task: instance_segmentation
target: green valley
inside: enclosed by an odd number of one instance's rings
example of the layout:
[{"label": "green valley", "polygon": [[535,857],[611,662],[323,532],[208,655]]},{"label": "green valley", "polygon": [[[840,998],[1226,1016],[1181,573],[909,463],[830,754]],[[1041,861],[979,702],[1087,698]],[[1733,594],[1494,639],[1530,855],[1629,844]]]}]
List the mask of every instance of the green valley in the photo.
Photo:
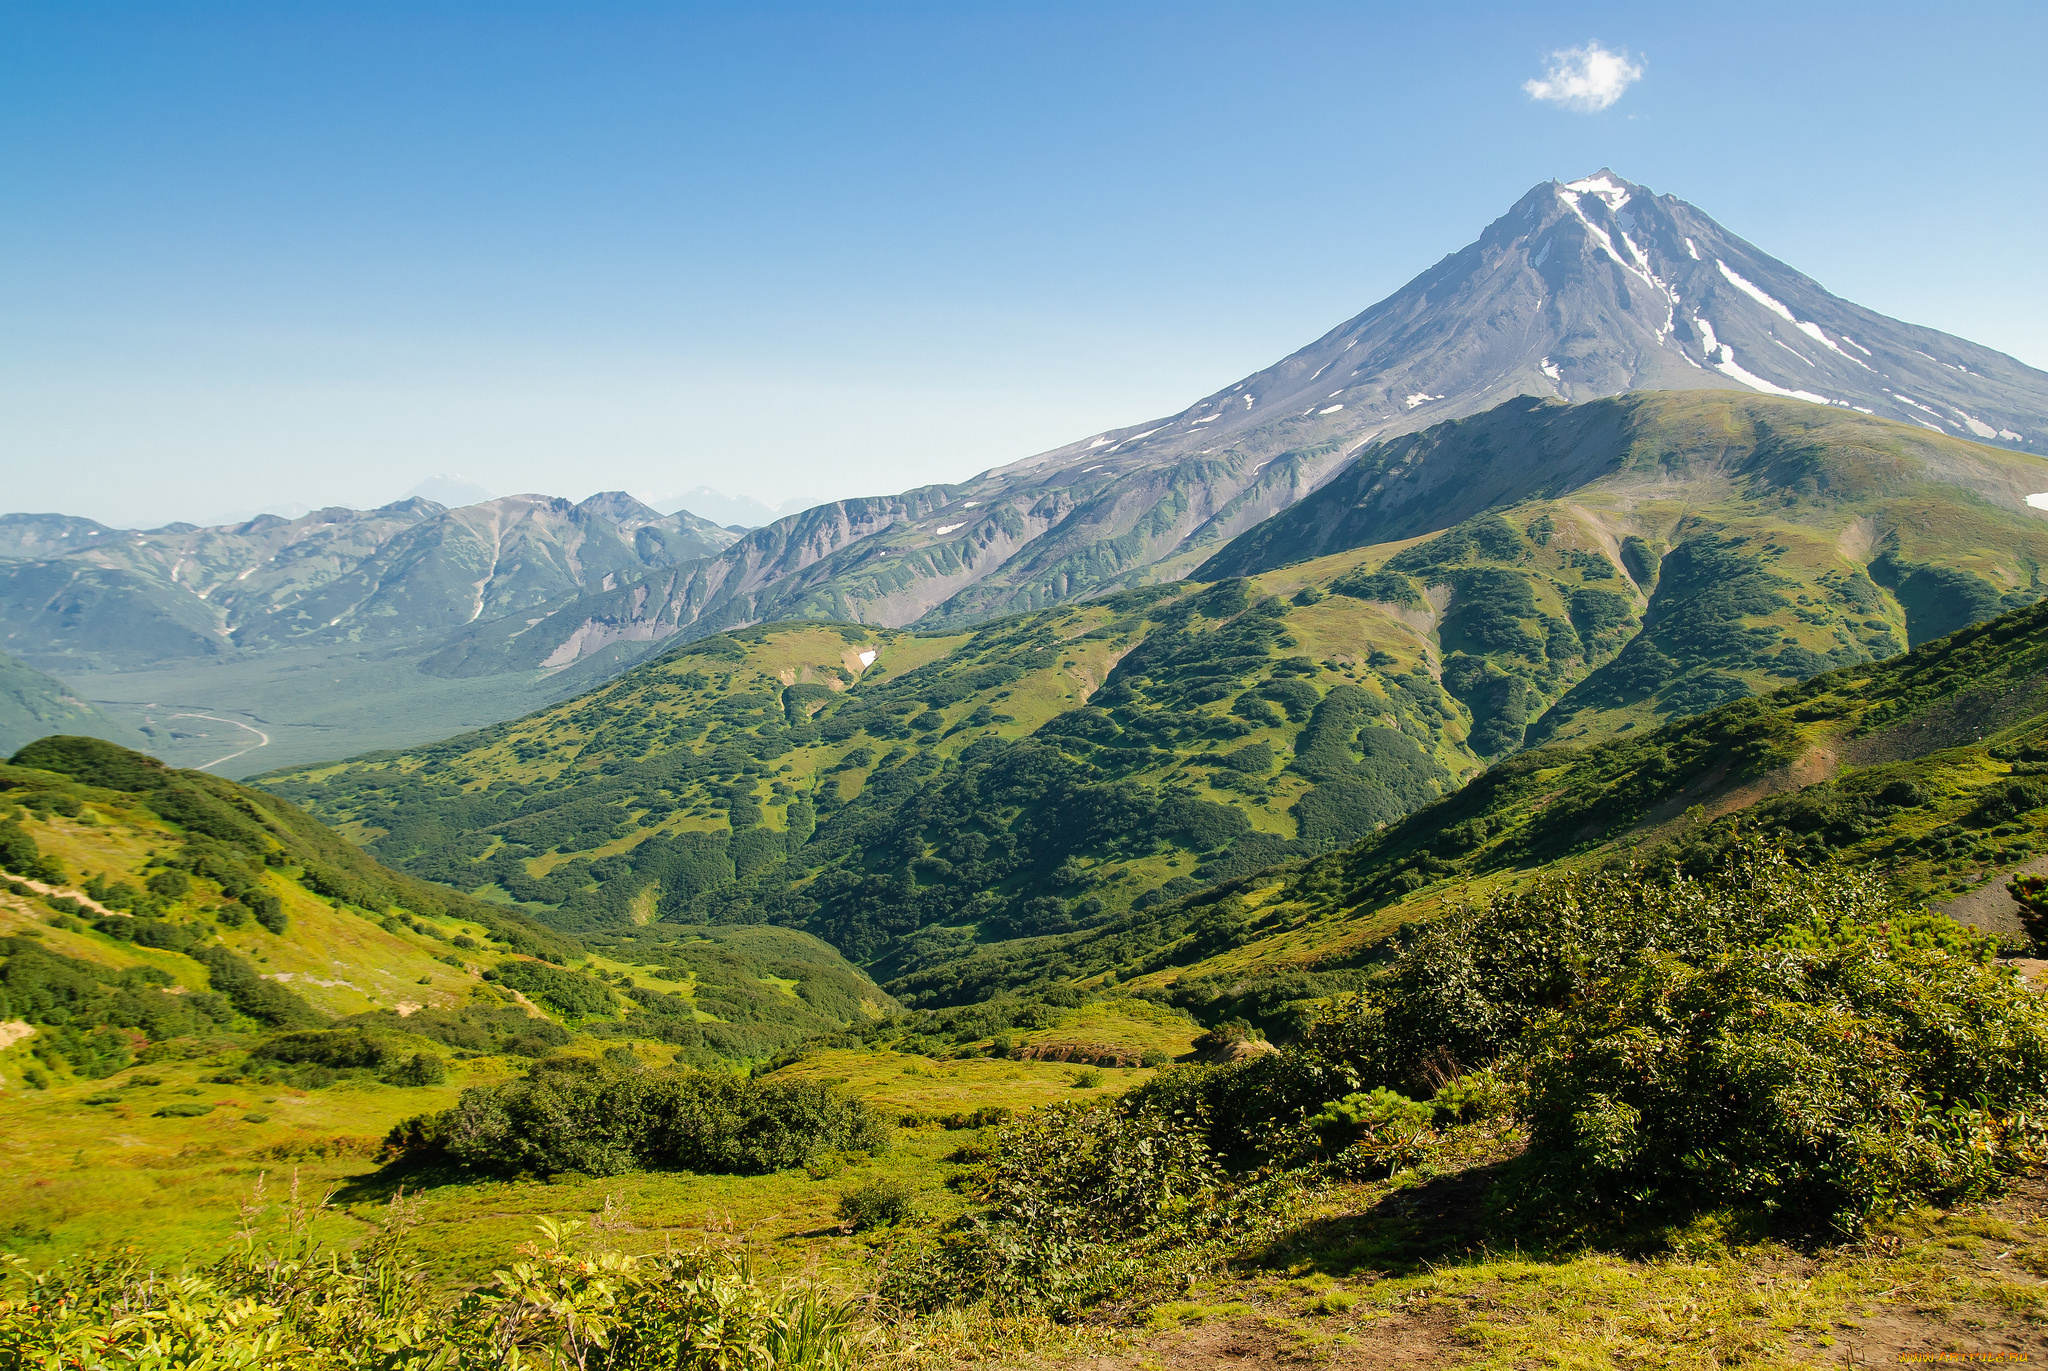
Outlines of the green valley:
[{"label": "green valley", "polygon": [[[947,966],[1049,938],[1071,939],[1207,886],[1348,845],[1399,821],[1529,746],[1621,737],[1826,671],[1868,661],[2041,595],[2048,523],[2022,500],[2048,473],[2039,460],[1797,402],[1707,392],[1633,395],[1572,407],[1521,401],[1372,450],[1359,460],[1375,490],[1393,481],[1464,493],[1482,468],[1545,491],[1433,533],[1397,508],[1371,525],[1405,537],[1330,551],[1355,533],[1249,535],[1250,576],[1133,590],[942,635],[804,622],[762,625],[673,647],[586,696],[449,743],[267,778],[397,868],[516,906],[558,929],[620,929],[660,922],[781,924],[816,934],[905,993],[940,994]],[[1344,507],[1358,492],[1332,487],[1297,510]],[[1545,474],[1545,452],[1572,463],[1569,480]],[[1310,558],[1263,569],[1284,545]]]},{"label": "green valley", "polygon": [[[2038,931],[2002,881],[2048,867],[2048,610],[2037,571],[2044,536],[2022,499],[2041,463],[1798,404],[1709,393],[1498,409],[1371,455],[1388,479],[1460,487],[1520,437],[1578,463],[1568,491],[1544,485],[1355,547],[1341,530],[1215,580],[1148,586],[938,633],[824,621],[761,624],[670,646],[584,695],[449,741],[276,774],[249,788],[75,736],[30,743],[0,772],[4,1129],[9,1246],[44,1264],[125,1238],[204,1272],[185,1299],[270,1298],[249,1273],[318,1241],[337,1261],[275,1316],[323,1367],[326,1318],[367,1320],[428,1365],[477,1365],[564,1341],[588,1299],[612,1299],[637,1339],[685,1309],[743,1309],[779,1366],[1162,1353],[1211,1328],[1291,1354],[1401,1336],[1512,1364],[1548,1346],[1584,1355],[1685,1296],[1702,1340],[1758,1361],[1817,1352],[1903,1289],[1949,1288],[1998,1347],[2025,1346],[2037,1300],[1954,1256],[1989,1242],[2048,1261],[2048,1234],[2024,1208],[2048,1072],[2048,1018],[2020,969]],[[558,1281],[546,1319],[503,1325],[508,1254],[546,1218],[523,1258]],[[123,1277],[76,1265],[67,1306],[112,1346]],[[353,1295],[404,1269],[419,1279],[408,1333]],[[1425,1310],[1483,1298],[1498,1317],[1446,1332]],[[259,1189],[286,1168],[331,1195],[276,1205]],[[774,1340],[816,1316],[823,1361]]]}]

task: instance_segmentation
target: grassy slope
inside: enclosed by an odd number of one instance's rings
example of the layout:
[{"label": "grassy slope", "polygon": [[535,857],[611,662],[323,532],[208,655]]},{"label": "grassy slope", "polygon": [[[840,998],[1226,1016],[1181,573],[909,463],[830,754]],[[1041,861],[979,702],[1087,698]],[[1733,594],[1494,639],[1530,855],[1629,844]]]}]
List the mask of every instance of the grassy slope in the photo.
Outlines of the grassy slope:
[{"label": "grassy slope", "polygon": [[[824,869],[886,874],[893,862],[878,828],[930,845],[935,818],[913,806],[997,742],[1017,745],[1059,717],[1085,730],[1042,738],[1013,801],[992,808],[1028,812],[1047,788],[1082,788],[1098,798],[1121,785],[1178,808],[1136,835],[1111,825],[1051,836],[990,879],[1008,921],[1064,922],[1090,898],[1111,911],[1206,862],[1258,866],[1285,855],[1297,833],[1292,807],[1320,781],[1287,764],[1318,698],[1352,684],[1407,742],[1405,767],[1425,778],[1424,799],[1477,767],[1462,745],[1463,721],[1426,672],[1433,651],[1423,634],[1388,610],[1345,596],[1245,613],[1260,588],[1226,587],[1221,594],[1146,593],[1007,620],[971,634],[929,636],[837,625],[777,625],[689,644],[583,698],[445,745],[269,778],[269,787],[312,808],[390,863],[458,886],[524,902],[537,916],[570,928],[621,927],[647,917],[735,917],[721,884],[776,867],[775,888],[739,892],[757,910],[798,898]],[[801,924],[870,960],[897,934],[964,922],[944,907],[937,918],[865,926],[829,909]],[[1018,909],[1070,856],[1068,896],[1054,913]],[[1254,772],[1219,765],[1224,756],[1263,744],[1272,758]],[[1076,716],[1116,673],[1122,703]],[[1328,846],[1412,805],[1408,799],[1323,841]],[[923,885],[962,889],[938,872]],[[1293,692],[1290,707],[1258,696]]]},{"label": "grassy slope", "polygon": [[1338,552],[1213,587],[1161,587],[938,636],[836,625],[774,624],[683,646],[584,697],[447,744],[271,777],[267,784],[316,811],[395,866],[506,900],[564,928],[617,928],[642,920],[772,920],[812,930],[905,990],[936,991],[928,972],[977,956],[1036,957],[1034,938],[1070,939],[1157,900],[1359,839],[1527,744],[1616,738],[1838,665],[1858,664],[2038,595],[2048,522],[2007,507],[2010,490],[2048,482],[2041,462],[1797,404],[1711,394],[1643,397],[1541,413],[1534,419],[1608,445],[1581,462],[1598,478],[1430,536]]},{"label": "grassy slope", "polygon": [[[311,1198],[332,1192],[336,1203],[320,1226],[330,1240],[347,1243],[367,1232],[401,1180],[377,1172],[373,1145],[391,1125],[417,1112],[447,1107],[461,1088],[515,1075],[519,1062],[488,1055],[457,1062],[446,1086],[406,1089],[355,1080],[316,1090],[207,1081],[238,1054],[225,1042],[209,1053],[134,1067],[106,1079],[0,1091],[0,1143],[8,1160],[0,1186],[0,1248],[44,1259],[117,1243],[132,1244],[158,1261],[208,1257],[226,1247],[248,1188],[266,1173],[273,1201],[295,1176]],[[890,1115],[910,1117],[885,1154],[836,1156],[815,1169],[755,1177],[649,1173],[595,1180],[570,1174],[549,1181],[472,1181],[440,1176],[423,1193],[421,1237],[441,1280],[483,1277],[547,1215],[600,1209],[608,1197],[631,1213],[633,1245],[644,1250],[745,1237],[773,1267],[864,1263],[868,1248],[837,1233],[833,1212],[842,1192],[869,1179],[889,1178],[914,1186],[925,1212],[944,1213],[961,1203],[943,1184],[956,1168],[947,1159],[968,1135],[934,1121],[990,1107],[1020,1109],[1114,1094],[1152,1076],[1139,1067],[1095,1072],[1059,1061],[991,1059],[976,1052],[946,1061],[894,1050],[885,1039],[868,1048],[814,1051],[783,1073],[843,1084]],[[1047,1028],[1017,1034],[1021,1045],[1085,1043],[1186,1053],[1196,1027],[1142,1002],[1111,1000],[1066,1012]],[[219,1106],[204,1118],[156,1118],[155,1108],[194,1101]],[[667,1052],[643,1041],[634,1048],[649,1063],[666,1062]]]},{"label": "grassy slope", "polygon": [[[216,1251],[231,1231],[238,1196],[267,1171],[275,1199],[286,1174],[303,1172],[310,1195],[369,1176],[381,1136],[404,1117],[449,1105],[462,1088],[516,1076],[527,1060],[502,1050],[457,1051],[406,1030],[410,1006],[568,1023],[580,1052],[620,1045],[662,1065],[678,1054],[616,988],[676,994],[700,1026],[764,1035],[760,1051],[894,1009],[887,997],[822,943],[787,928],[678,928],[606,937],[592,954],[509,911],[392,873],[275,797],[201,774],[171,772],[116,748],[48,755],[45,768],[0,765],[0,808],[60,867],[70,911],[20,881],[24,893],[0,894],[1,981],[17,947],[29,946],[112,973],[148,967],[178,996],[208,991],[210,971],[188,954],[132,941],[136,913],[100,917],[80,887],[141,886],[206,847],[257,856],[237,870],[279,900],[287,922],[277,934],[247,918],[222,881],[197,875],[188,894],[143,905],[139,912],[193,940],[230,949],[323,1015],[370,1025],[399,1049],[444,1056],[450,1078],[438,1086],[398,1086],[361,1072],[321,1086],[258,1078],[250,1056],[272,1030],[239,1014],[190,1035],[152,1042],[143,1031],[126,1032],[134,1063],[107,1074],[52,1052],[52,1026],[11,1022],[0,1036],[0,1247],[39,1256],[128,1242],[164,1259]],[[498,1261],[525,1234],[521,1210],[504,1211],[504,1187],[452,1187],[435,1204],[453,1260]],[[735,1203],[765,1216],[788,1208],[787,1178],[635,1178],[664,1202],[677,1229],[699,1226],[708,1208]],[[604,996],[611,1013],[574,1016],[486,983],[479,973],[527,961],[514,946],[577,962],[577,983]],[[1076,1068],[1034,1061],[948,1086],[923,1082],[919,1096],[961,1110],[1010,1099],[1021,1105],[1071,1092]],[[937,1135],[885,1165],[930,1172],[944,1151]],[[340,1211],[322,1222],[331,1237],[348,1240],[362,1228]],[[827,1216],[839,1192],[815,1187],[813,1210]],[[159,1116],[164,1107],[212,1106],[198,1117]],[[346,880],[368,901],[319,893]],[[194,806],[193,795],[219,802],[225,814]],[[1135,1023],[1152,1024],[1157,1012],[1138,1005]]]},{"label": "grassy slope", "polygon": [[1690,719],[1583,749],[1546,748],[1515,756],[1456,793],[1345,851],[1219,886],[1081,934],[985,951],[927,974],[956,998],[1041,980],[1115,975],[1131,986],[1370,964],[1386,937],[1452,902],[1475,898],[1561,862],[1700,866],[1713,861],[1739,831],[1762,835],[1808,855],[1879,866],[1907,896],[1941,902],[1977,889],[2048,848],[2048,648],[2048,605],[2036,605],[1968,629],[1886,662],[1846,668]]}]

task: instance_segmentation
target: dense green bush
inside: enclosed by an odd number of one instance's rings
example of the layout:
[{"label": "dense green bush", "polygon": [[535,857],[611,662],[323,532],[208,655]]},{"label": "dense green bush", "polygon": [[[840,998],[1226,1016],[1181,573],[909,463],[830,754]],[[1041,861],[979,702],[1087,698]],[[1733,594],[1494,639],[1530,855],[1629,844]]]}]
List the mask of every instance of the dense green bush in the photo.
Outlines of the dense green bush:
[{"label": "dense green bush", "polygon": [[1033,1111],[997,1129],[975,1152],[978,1163],[963,1187],[980,1209],[943,1227],[924,1244],[899,1250],[881,1291],[891,1303],[913,1310],[985,1301],[1000,1312],[1065,1306],[1100,1295],[1119,1255],[1135,1241],[1169,1241],[1196,1233],[1220,1200],[1224,1174],[1219,1160],[1190,1121],[1168,1112],[1118,1102],[1100,1105],[1058,1105]]},{"label": "dense green bush", "polygon": [[510,1084],[466,1089],[455,1107],[427,1123],[402,1125],[389,1142],[395,1152],[439,1152],[461,1165],[489,1174],[554,1174],[568,1170],[601,1177],[639,1169],[755,1174],[804,1165],[827,1150],[877,1150],[888,1145],[888,1128],[865,1104],[834,1088],[810,1082],[760,1082],[721,1073],[681,1069],[648,1071],[582,1058],[555,1058],[538,1063],[528,1077]]},{"label": "dense green bush", "polygon": [[261,977],[246,959],[222,946],[203,945],[190,947],[185,953],[206,967],[212,989],[224,996],[238,1012],[267,1027],[292,1028],[322,1024],[328,1019],[289,987]]},{"label": "dense green bush", "polygon": [[854,1231],[864,1231],[880,1227],[891,1227],[907,1222],[915,1217],[914,1191],[905,1183],[878,1177],[860,1185],[842,1195],[836,1210],[837,1217]]},{"label": "dense green bush", "polygon": [[1203,1117],[1211,1146],[1230,1156],[1284,1150],[1293,1128],[1332,1102],[1375,1087],[1438,1100],[1446,1117],[1481,1117],[1519,1106],[1531,1124],[1526,1213],[1570,1226],[1633,1221],[1704,1205],[1748,1204],[1793,1227],[1853,1228],[1873,1213],[1910,1200],[1978,1193],[2037,1156],[2037,1119],[2048,1106],[2048,1009],[2012,972],[1991,964],[1994,941],[1943,918],[1901,906],[1875,873],[1800,866],[1751,844],[1710,877],[1649,879],[1640,871],[1559,875],[1408,932],[1391,964],[1366,993],[1341,1002],[1284,1051],[1222,1067],[1169,1070],[1132,1094],[1133,1104]]},{"label": "dense green bush", "polygon": [[447,1079],[447,1067],[440,1057],[432,1053],[416,1052],[403,1060],[390,1063],[382,1073],[382,1078],[389,1084],[404,1087],[424,1087],[442,1084]]},{"label": "dense green bush", "polygon": [[28,938],[0,939],[0,1020],[16,1019],[48,1027],[49,1031],[38,1035],[42,1046],[68,1060],[74,1069],[91,1080],[113,1072],[126,1049],[115,1050],[115,1038],[96,1031],[102,1027],[139,1030],[146,1038],[155,1040],[213,1032],[235,1022],[235,1009],[225,995],[203,992],[174,996],[159,992],[172,979],[158,968],[144,967],[118,971],[54,953]]},{"label": "dense green bush", "polygon": [[1694,963],[1652,956],[1593,989],[1572,1012],[1540,1026],[1527,1050],[1534,1206],[1565,1206],[1564,1212],[1654,1217],[1699,1206],[1752,1206],[1797,1224],[1854,1230],[1869,1216],[1915,1199],[1980,1196],[2009,1172],[2041,1159],[2048,1088],[2048,1011],[2011,974],[1938,949],[1893,946],[1878,938],[1850,935],[1824,948],[1773,948],[1710,955]]},{"label": "dense green bush", "polygon": [[548,1008],[568,1016],[609,1016],[615,1011],[615,1001],[611,991],[593,978],[534,960],[510,960],[500,964],[487,978],[523,993]]},{"label": "dense green bush", "polygon": [[0,819],[0,868],[30,878],[52,883],[63,882],[64,873],[60,865],[53,859],[42,854],[38,845],[13,818]]}]

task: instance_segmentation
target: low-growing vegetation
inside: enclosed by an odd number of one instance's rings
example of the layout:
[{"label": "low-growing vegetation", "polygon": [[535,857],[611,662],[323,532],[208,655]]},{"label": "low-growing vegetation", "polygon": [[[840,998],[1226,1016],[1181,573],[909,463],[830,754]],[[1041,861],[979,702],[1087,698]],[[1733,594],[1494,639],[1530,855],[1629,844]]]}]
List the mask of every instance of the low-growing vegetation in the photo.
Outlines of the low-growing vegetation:
[{"label": "low-growing vegetation", "polygon": [[128,1256],[90,1259],[37,1271],[0,1270],[0,1366],[12,1368],[191,1367],[386,1368],[390,1371],[458,1371],[530,1367],[584,1371],[844,1371],[861,1364],[852,1311],[814,1286],[779,1287],[765,1283],[728,1255],[696,1251],[631,1256],[579,1221],[543,1221],[540,1240],[524,1244],[487,1282],[452,1298],[439,1293],[428,1264],[408,1235],[413,1207],[397,1198],[374,1236],[348,1251],[327,1248],[310,1231],[316,1207],[293,1198],[261,1229],[267,1206],[260,1186],[244,1209],[244,1229],[232,1254],[199,1270],[166,1273]]},{"label": "low-growing vegetation", "polygon": [[1711,1212],[1739,1227],[1837,1239],[1916,1203],[1982,1198],[2042,1158],[2048,1089],[2048,1007],[1994,958],[1990,939],[1901,905],[1877,877],[1835,868],[1803,869],[1772,850],[1750,845],[1709,876],[1567,873],[1415,929],[1362,993],[1345,997],[1292,1044],[1225,1065],[1176,1067],[1109,1103],[1043,1109],[993,1130],[975,1148],[966,1191],[978,1206],[894,1261],[883,1293],[909,1310],[962,1302],[1011,1309],[1070,1309],[1187,1269],[1185,1264],[1271,1230],[1293,1197],[1334,1179],[1385,1175],[1458,1154],[1462,1135],[1499,1137],[1504,1123],[1523,1140],[1486,1181],[1494,1239],[1555,1250],[1588,1240],[1651,1248]]}]

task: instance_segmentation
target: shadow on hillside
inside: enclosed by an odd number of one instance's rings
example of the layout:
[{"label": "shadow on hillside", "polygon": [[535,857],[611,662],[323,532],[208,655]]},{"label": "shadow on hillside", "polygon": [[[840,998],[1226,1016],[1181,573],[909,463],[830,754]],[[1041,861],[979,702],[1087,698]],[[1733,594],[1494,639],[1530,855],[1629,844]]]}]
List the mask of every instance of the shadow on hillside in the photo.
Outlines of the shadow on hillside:
[{"label": "shadow on hillside", "polygon": [[331,1198],[334,1203],[344,1205],[389,1203],[401,1188],[409,1195],[442,1186],[476,1182],[476,1174],[448,1164],[410,1164],[401,1161],[345,1178],[334,1191]]},{"label": "shadow on hillside", "polygon": [[1512,1161],[1502,1161],[1475,1167],[1392,1192],[1361,1211],[1321,1218],[1287,1232],[1253,1255],[1254,1262],[1264,1267],[1297,1268],[1304,1262],[1329,1275],[1342,1276],[1367,1268],[1394,1276],[1410,1274],[1432,1265],[1515,1249],[1516,1240],[1499,1226],[1491,1199],[1496,1186],[1511,1175]]}]

